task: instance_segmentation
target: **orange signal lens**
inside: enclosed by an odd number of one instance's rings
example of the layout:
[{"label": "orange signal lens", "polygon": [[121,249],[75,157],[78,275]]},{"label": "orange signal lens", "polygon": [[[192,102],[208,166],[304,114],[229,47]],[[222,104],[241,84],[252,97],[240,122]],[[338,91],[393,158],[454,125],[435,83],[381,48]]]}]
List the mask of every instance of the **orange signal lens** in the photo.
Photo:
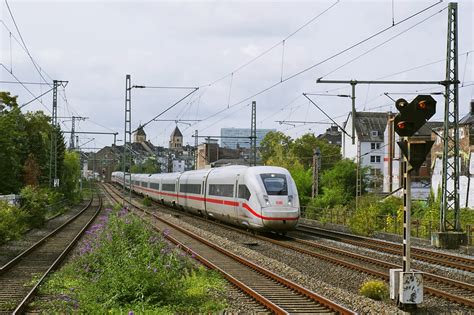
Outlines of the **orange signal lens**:
[{"label": "orange signal lens", "polygon": [[418,104],[418,108],[421,109],[426,109],[427,107],[426,101],[422,100],[424,101],[420,101]]},{"label": "orange signal lens", "polygon": [[399,129],[405,129],[406,126],[404,122],[399,122],[397,125]]}]

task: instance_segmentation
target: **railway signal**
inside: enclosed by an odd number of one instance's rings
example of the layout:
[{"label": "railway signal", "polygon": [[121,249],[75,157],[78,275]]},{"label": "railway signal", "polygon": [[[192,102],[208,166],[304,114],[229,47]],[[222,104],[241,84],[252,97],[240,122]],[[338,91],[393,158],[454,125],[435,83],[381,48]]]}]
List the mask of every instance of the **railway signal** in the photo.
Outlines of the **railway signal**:
[{"label": "railway signal", "polygon": [[398,99],[395,104],[400,113],[396,115],[395,120],[394,118],[395,132],[402,137],[409,137],[414,135],[436,112],[436,101],[429,95],[419,95],[409,104],[405,99]]},{"label": "railway signal", "polygon": [[404,99],[400,99],[396,101],[396,107],[399,111],[394,120],[394,130],[404,140],[397,142],[405,158],[402,165],[403,169],[403,178],[404,222],[403,226],[404,230],[403,249],[403,265],[401,269],[390,269],[390,297],[397,301],[398,306],[403,309],[409,309],[414,307],[423,301],[423,281],[421,272],[411,271],[411,257],[410,253],[411,239],[410,233],[411,229],[411,171],[419,169],[425,160],[433,144],[433,141],[419,140],[415,138],[408,139],[412,136],[436,113],[436,101],[429,95],[418,95],[413,101],[409,103]]}]

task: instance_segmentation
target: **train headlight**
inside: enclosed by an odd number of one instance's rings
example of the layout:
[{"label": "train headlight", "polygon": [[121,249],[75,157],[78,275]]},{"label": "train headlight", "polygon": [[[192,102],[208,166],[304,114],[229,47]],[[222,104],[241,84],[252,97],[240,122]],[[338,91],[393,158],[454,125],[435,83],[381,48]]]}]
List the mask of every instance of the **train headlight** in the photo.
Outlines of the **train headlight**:
[{"label": "train headlight", "polygon": [[289,206],[293,206],[293,197],[294,196],[290,195],[288,197],[288,204]]},{"label": "train headlight", "polygon": [[271,205],[269,199],[267,195],[262,196],[264,197],[265,203],[267,207]]}]

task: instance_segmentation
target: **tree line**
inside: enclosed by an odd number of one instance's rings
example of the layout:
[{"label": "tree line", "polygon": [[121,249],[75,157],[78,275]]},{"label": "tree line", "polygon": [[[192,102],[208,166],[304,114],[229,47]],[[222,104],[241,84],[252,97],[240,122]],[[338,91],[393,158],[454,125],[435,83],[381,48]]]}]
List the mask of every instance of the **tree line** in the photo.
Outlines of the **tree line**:
[{"label": "tree line", "polygon": [[[39,111],[22,112],[17,101],[17,96],[13,96],[8,92],[0,91],[0,195],[11,194],[16,194],[21,196],[19,208],[10,206],[4,202],[0,202],[0,242],[17,237],[27,228],[39,226],[54,212],[62,211],[65,203],[78,201],[80,197],[79,187],[80,165],[78,153],[66,151],[64,137],[59,127],[53,127],[50,123],[50,117]],[[50,188],[51,142],[55,138],[57,142],[57,153],[56,157],[57,171],[57,177],[61,180],[58,188]]]}]

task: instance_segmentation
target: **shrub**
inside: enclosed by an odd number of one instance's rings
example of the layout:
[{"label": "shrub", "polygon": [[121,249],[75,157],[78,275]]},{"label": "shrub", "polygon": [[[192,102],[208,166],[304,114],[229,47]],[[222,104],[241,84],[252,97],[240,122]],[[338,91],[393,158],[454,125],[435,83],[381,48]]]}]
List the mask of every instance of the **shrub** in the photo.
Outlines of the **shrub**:
[{"label": "shrub", "polygon": [[368,297],[375,300],[382,300],[388,297],[388,288],[385,282],[377,280],[371,280],[373,281],[368,281],[362,284],[362,285],[359,290],[359,293],[364,296]]},{"label": "shrub", "polygon": [[48,206],[49,198],[48,193],[46,189],[30,186],[26,186],[20,191],[22,209],[25,211],[26,215],[27,224],[31,227],[38,227],[44,224],[46,215],[48,211]]},{"label": "shrub", "polygon": [[142,199],[142,204],[148,207],[152,205],[152,199],[149,197],[147,196]]},{"label": "shrub", "polygon": [[381,223],[378,219],[379,214],[379,210],[377,202],[378,198],[372,195],[367,195],[359,198],[359,203],[356,211],[353,212],[349,220],[349,225],[352,232],[358,234],[368,236],[373,235],[374,232],[380,230]]},{"label": "shrub", "polygon": [[51,313],[125,313],[131,310],[142,313],[214,313],[224,308],[224,304],[211,298],[210,292],[222,291],[224,282],[217,274],[202,267],[197,267],[193,261],[174,249],[146,223],[124,211],[121,211],[109,217],[100,217],[101,223],[92,226],[88,232],[89,237],[79,245],[79,252],[72,263],[66,266],[52,277],[42,289],[44,293],[60,296],[60,301],[41,307]]},{"label": "shrub", "polygon": [[17,239],[26,229],[25,219],[26,215],[24,211],[15,206],[14,206],[0,200],[0,244],[4,243],[10,240]]}]

